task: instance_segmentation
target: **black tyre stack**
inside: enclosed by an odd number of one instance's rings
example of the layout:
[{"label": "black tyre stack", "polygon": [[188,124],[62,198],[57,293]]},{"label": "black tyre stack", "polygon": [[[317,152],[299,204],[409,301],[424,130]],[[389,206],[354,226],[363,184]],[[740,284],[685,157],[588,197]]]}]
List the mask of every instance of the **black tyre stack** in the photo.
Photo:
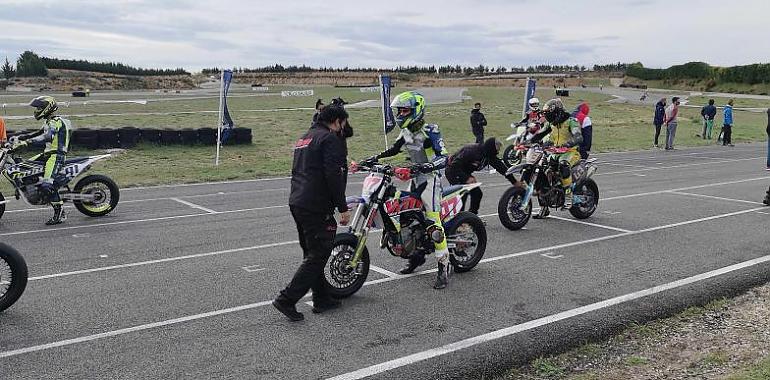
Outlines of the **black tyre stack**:
[{"label": "black tyre stack", "polygon": [[177,145],[181,144],[181,138],[180,131],[175,129],[166,128],[161,130],[160,131],[160,141],[161,145]]},{"label": "black tyre stack", "polygon": [[133,148],[138,144],[140,140],[141,134],[139,129],[134,127],[123,127],[118,130],[119,134],[119,146],[122,148]]},{"label": "black tyre stack", "polygon": [[105,149],[114,148],[119,146],[119,131],[115,129],[109,128],[105,128],[97,130],[98,142],[98,146]]},{"label": "black tyre stack", "polygon": [[200,128],[197,130],[199,142],[205,145],[215,145],[217,140],[216,131],[214,128]]},{"label": "black tyre stack", "polygon": [[140,128],[140,141],[147,143],[156,144],[160,144],[160,132],[158,129],[150,128]]},{"label": "black tyre stack", "polygon": [[[217,129],[207,127],[195,129],[189,128],[181,129],[163,128],[165,129],[151,128],[122,127],[117,129],[109,128],[100,129],[78,128],[72,131],[70,143],[74,146],[89,149],[132,148],[141,143],[167,145],[177,145],[181,144],[190,146],[197,144],[212,146],[216,144],[217,138]],[[249,128],[234,128],[226,145],[243,144],[253,144],[253,131]],[[34,132],[38,130],[31,129],[20,131],[7,131],[9,137]]]},{"label": "black tyre stack", "polygon": [[198,141],[198,133],[195,129],[185,128],[187,129],[183,129],[179,132],[180,134],[180,139],[182,144],[185,145],[195,145]]},{"label": "black tyre stack", "polygon": [[73,131],[70,137],[72,144],[76,146],[85,148],[90,149],[98,149],[100,144],[99,143],[99,139],[98,132],[89,128],[78,128]]},{"label": "black tyre stack", "polygon": [[252,129],[248,128],[235,128],[234,132],[234,136],[232,136],[231,139],[235,138],[234,139],[235,144],[252,144],[253,140]]}]

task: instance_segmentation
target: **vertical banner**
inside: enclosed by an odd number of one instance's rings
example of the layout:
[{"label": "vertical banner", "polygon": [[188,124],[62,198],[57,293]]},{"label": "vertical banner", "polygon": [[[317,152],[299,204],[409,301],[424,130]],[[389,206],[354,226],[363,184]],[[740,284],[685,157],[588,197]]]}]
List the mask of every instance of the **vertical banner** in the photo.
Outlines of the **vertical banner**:
[{"label": "vertical banner", "polygon": [[227,96],[232,79],[232,70],[223,70],[221,75],[220,101],[217,134],[217,147],[215,165],[219,164],[220,149],[221,145],[225,142],[232,136],[234,125],[234,123],[229,113],[226,102]]},{"label": "vertical banner", "polygon": [[534,79],[527,78],[527,83],[525,89],[525,94],[522,115],[524,118],[529,110],[529,100],[535,96],[536,86],[536,80]]},{"label": "vertical banner", "polygon": [[388,145],[387,133],[393,130],[395,126],[395,119],[390,106],[391,77],[387,75],[380,75],[381,99],[383,118],[383,123],[386,149]]}]

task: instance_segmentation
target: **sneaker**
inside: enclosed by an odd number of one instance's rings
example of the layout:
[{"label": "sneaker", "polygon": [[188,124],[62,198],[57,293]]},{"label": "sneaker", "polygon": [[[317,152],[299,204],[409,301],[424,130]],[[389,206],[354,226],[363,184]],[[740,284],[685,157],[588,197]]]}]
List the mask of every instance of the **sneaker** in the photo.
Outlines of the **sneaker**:
[{"label": "sneaker", "polygon": [[766,169],[766,171],[770,171],[770,167],[769,165]]},{"label": "sneaker", "polygon": [[436,281],[433,287],[438,290],[446,288],[448,284],[448,265],[440,262],[438,264],[438,268]]},{"label": "sneaker", "polygon": [[304,315],[296,310],[296,305],[287,305],[277,299],[272,302],[273,306],[290,320],[293,322],[296,322],[304,320]]},{"label": "sneaker", "polygon": [[324,301],[318,301],[320,302],[313,301],[312,313],[319,314],[331,310],[339,308],[341,306],[341,302],[330,298]]},{"label": "sneaker", "polygon": [[736,145],[732,144],[728,144],[729,147],[733,147]]},{"label": "sneaker", "polygon": [[659,145],[657,144],[653,144],[653,148],[658,148],[659,150]]}]

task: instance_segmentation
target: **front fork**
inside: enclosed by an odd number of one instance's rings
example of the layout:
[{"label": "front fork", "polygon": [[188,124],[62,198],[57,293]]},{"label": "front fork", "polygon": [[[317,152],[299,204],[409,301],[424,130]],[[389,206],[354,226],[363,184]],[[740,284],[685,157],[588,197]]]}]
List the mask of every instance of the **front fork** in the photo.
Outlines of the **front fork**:
[{"label": "front fork", "polygon": [[[364,215],[363,210],[365,209],[364,204],[360,204],[357,209],[351,224],[352,226],[350,232],[354,234],[357,238],[357,245],[353,256],[348,265],[350,269],[356,269],[362,257],[368,238],[368,234],[370,231],[373,219],[377,210],[376,204],[372,203],[368,208],[368,212]],[[364,216],[363,220],[360,218]]]},{"label": "front fork", "polygon": [[539,168],[537,168],[531,173],[528,183],[527,181],[527,186],[525,194],[519,207],[522,211],[526,210],[527,206],[531,199],[535,187],[535,183],[539,174]]}]

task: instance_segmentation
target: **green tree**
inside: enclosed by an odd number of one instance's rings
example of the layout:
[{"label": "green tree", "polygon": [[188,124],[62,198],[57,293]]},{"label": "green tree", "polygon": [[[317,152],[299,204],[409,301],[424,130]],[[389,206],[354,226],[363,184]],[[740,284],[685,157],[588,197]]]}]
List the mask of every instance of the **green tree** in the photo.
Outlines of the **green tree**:
[{"label": "green tree", "polygon": [[21,77],[40,76],[47,76],[47,69],[44,63],[38,55],[31,51],[26,51],[17,59],[16,69],[17,75]]},{"label": "green tree", "polygon": [[10,63],[7,57],[6,57],[4,63],[2,67],[2,71],[3,75],[6,79],[10,79],[14,77],[16,73],[16,71],[12,65]]}]

